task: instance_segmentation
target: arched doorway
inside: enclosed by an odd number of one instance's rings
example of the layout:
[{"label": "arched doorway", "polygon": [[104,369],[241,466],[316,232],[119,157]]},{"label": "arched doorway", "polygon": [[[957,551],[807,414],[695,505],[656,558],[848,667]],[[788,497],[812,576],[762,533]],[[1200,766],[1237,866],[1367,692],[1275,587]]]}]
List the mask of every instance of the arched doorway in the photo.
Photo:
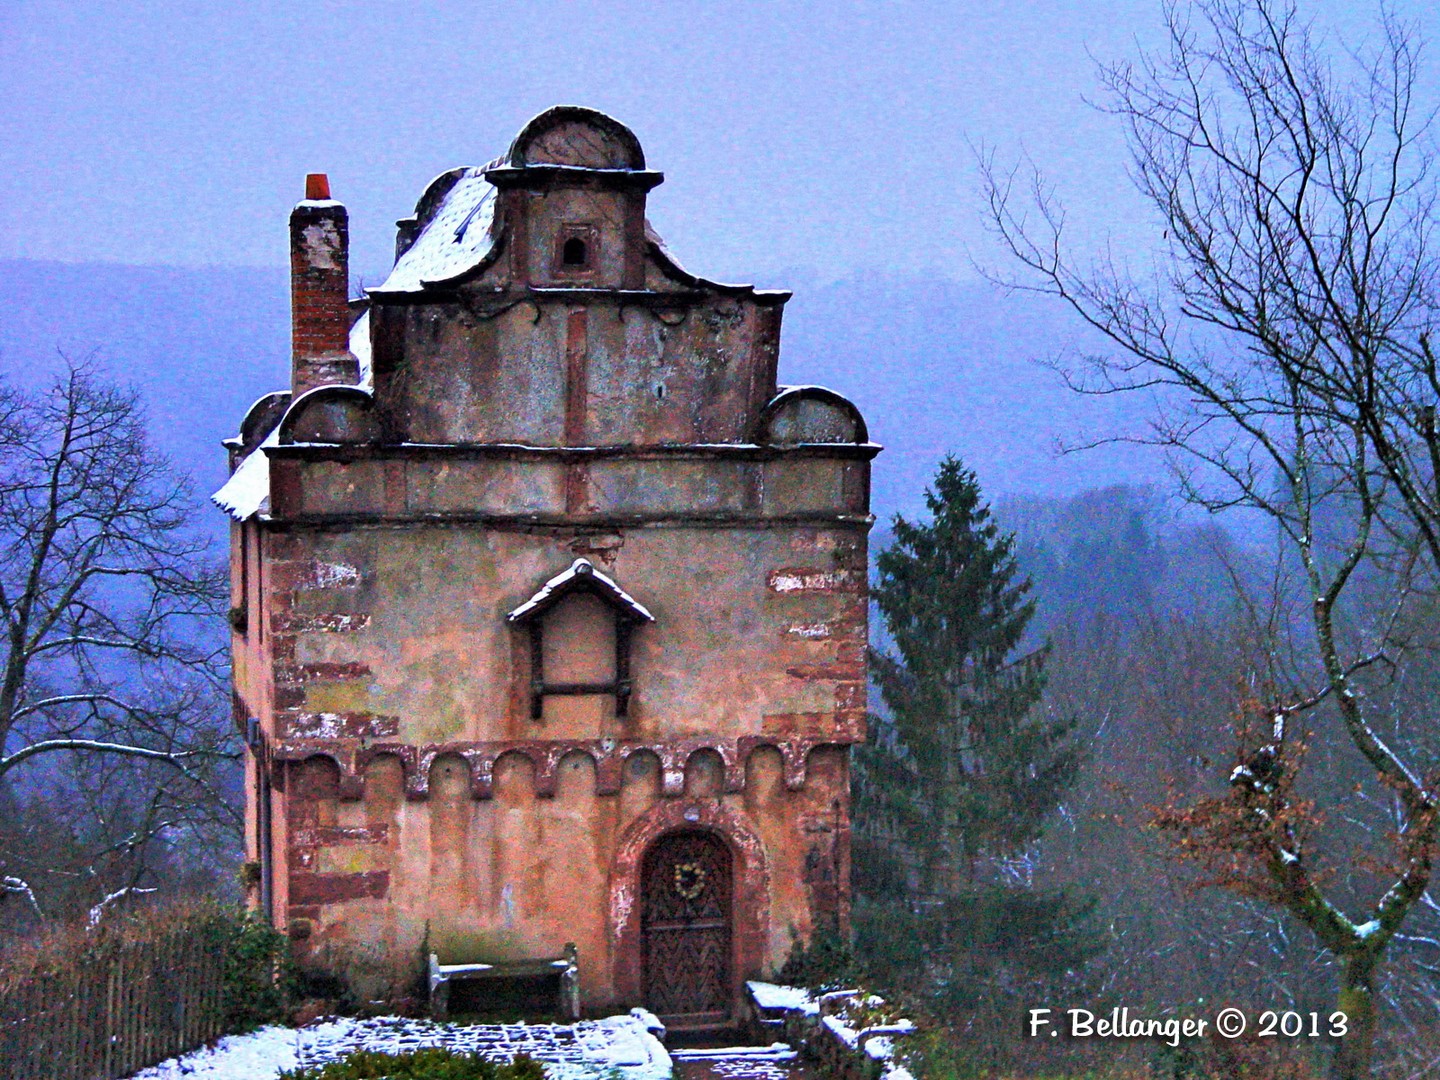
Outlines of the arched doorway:
[{"label": "arched doorway", "polygon": [[648,850],[642,863],[641,930],[646,1005],[669,1025],[683,1027],[723,1023],[731,1017],[734,992],[732,984],[732,915],[733,883],[731,852],[716,834],[699,830],[678,830],[661,835]]}]

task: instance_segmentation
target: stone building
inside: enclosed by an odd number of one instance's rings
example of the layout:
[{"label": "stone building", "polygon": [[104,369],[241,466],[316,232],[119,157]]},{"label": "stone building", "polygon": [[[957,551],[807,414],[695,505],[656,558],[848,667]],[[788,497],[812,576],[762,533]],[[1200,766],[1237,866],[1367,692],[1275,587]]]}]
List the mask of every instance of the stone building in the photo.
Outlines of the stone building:
[{"label": "stone building", "polygon": [[575,942],[587,1012],[645,1004],[680,1026],[718,1023],[733,1013],[742,979],[774,972],[798,939],[848,922],[849,746],[865,737],[869,462],[877,452],[854,405],[829,389],[776,386],[783,293],[712,282],[683,270],[645,221],[647,193],[662,181],[628,128],[593,110],[560,106],[530,121],[501,160],[441,174],[398,228],[396,264],[384,284],[348,301],[347,213],[316,175],[290,220],[294,320],[291,387],[258,400],[228,444],[234,473],[215,499],[232,517],[234,708],[249,737],[248,839],[257,903],[292,936],[305,966],[343,978],[363,997],[411,993],[431,952],[450,962],[547,958]]}]

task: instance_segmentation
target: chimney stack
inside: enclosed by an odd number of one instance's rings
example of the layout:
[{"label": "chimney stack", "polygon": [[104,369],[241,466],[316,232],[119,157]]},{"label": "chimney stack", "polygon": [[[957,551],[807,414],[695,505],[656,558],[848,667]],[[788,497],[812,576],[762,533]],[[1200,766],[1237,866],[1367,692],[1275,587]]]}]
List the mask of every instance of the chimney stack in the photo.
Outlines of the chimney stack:
[{"label": "chimney stack", "polygon": [[311,174],[306,177],[306,199],[295,206],[290,217],[290,240],[292,283],[292,392],[295,397],[322,385],[355,385],[359,380],[358,361],[349,350],[350,311],[348,305],[348,215],[344,205],[331,199],[327,175]]}]

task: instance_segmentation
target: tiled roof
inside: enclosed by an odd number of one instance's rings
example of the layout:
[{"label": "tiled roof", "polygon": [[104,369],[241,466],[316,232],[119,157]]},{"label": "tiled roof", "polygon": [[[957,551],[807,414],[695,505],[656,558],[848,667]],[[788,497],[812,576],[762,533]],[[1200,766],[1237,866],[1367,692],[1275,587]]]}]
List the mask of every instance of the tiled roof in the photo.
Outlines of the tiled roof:
[{"label": "tiled roof", "polygon": [[494,215],[496,190],[484,177],[485,167],[467,167],[443,198],[440,205],[409,248],[397,261],[383,285],[369,291],[376,294],[420,293],[430,286],[445,283],[481,265],[492,253],[494,239],[491,234]]}]

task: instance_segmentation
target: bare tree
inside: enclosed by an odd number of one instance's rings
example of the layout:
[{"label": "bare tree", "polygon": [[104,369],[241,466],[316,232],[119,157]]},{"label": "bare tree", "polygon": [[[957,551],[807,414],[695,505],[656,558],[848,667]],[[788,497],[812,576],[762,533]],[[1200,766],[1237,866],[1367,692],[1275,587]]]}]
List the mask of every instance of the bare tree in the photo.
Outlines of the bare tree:
[{"label": "bare tree", "polygon": [[[1373,690],[1434,627],[1415,627],[1408,614],[1440,569],[1440,446],[1434,416],[1440,389],[1430,335],[1437,315],[1437,264],[1429,245],[1438,219],[1428,113],[1416,104],[1420,54],[1413,30],[1382,12],[1375,42],[1354,52],[1335,48],[1285,0],[1202,0],[1165,6],[1168,49],[1101,70],[1111,112],[1127,126],[1135,187],[1157,214],[1161,240],[1153,273],[1136,275],[1112,255],[1080,266],[1066,249],[1063,212],[1041,179],[982,160],[990,223],[1022,270],[1008,284],[1060,297],[1113,348],[1065,367],[1073,387],[1088,393],[1152,392],[1162,403],[1159,416],[1138,440],[1167,448],[1186,496],[1214,512],[1240,506],[1266,515],[1297,568],[1306,628],[1277,631],[1237,728],[1239,743],[1225,794],[1171,810],[1161,820],[1221,884],[1281,906],[1310,928],[1338,963],[1348,1033],[1336,1050],[1340,1076],[1368,1074],[1376,1026],[1375,991],[1381,960],[1430,884],[1437,823],[1435,757],[1416,736],[1437,721],[1434,702],[1393,717]],[[1326,813],[1301,778],[1336,757],[1315,752],[1340,739],[1369,777],[1365,795],[1389,814],[1389,848],[1327,845]],[[1380,581],[1392,592],[1386,619],[1362,619],[1355,596],[1365,581]]]},{"label": "bare tree", "polygon": [[227,806],[214,787],[215,765],[233,751],[224,712],[220,618],[226,591],[203,534],[195,529],[189,488],[148,444],[143,414],[134,394],[107,384],[92,363],[70,365],[47,389],[31,392],[0,384],[0,786],[10,837],[3,856],[3,889],[39,911],[62,877],[69,880],[70,907],[83,909],[139,893],[156,847],[173,847],[186,833],[228,818]]}]

